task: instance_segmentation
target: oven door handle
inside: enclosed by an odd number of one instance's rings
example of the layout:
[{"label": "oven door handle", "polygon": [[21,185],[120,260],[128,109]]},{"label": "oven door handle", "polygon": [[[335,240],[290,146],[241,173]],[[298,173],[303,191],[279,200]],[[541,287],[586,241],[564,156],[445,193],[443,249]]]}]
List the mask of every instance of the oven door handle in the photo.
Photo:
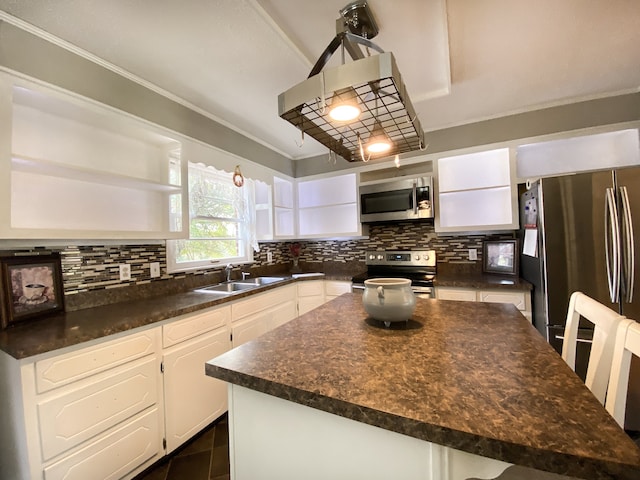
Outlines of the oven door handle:
[{"label": "oven door handle", "polygon": [[352,284],[352,291],[355,290],[365,290],[365,286],[360,284]]}]

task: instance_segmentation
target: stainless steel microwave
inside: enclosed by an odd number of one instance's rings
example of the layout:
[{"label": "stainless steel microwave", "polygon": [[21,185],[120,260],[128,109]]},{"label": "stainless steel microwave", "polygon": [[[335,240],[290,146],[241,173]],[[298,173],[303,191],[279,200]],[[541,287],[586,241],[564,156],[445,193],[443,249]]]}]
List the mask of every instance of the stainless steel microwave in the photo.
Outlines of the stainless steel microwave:
[{"label": "stainless steel microwave", "polygon": [[433,218],[433,188],[432,177],[415,177],[404,179],[396,179],[373,184],[361,185],[359,189],[360,199],[360,222],[365,223]]}]

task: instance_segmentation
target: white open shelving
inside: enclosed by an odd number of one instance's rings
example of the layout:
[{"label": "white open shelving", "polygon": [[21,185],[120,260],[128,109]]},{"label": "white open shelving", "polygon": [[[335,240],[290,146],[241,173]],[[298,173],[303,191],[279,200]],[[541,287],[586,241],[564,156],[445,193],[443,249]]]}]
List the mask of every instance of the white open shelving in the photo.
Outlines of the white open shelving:
[{"label": "white open shelving", "polygon": [[150,124],[89,100],[15,78],[7,74],[0,74],[0,120],[11,127],[0,132],[0,170],[2,181],[0,212],[0,239],[40,238],[45,239],[164,239],[184,237],[186,232],[183,219],[184,169],[181,157],[181,142]]}]

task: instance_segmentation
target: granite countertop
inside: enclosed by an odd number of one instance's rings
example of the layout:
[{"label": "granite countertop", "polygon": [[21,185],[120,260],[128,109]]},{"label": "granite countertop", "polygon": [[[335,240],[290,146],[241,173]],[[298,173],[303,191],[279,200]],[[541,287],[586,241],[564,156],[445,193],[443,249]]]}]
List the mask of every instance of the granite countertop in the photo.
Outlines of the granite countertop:
[{"label": "granite countertop", "polygon": [[175,317],[233,301],[299,281],[312,280],[326,277],[320,274],[315,276],[306,276],[299,278],[284,276],[282,281],[225,296],[212,295],[195,289],[191,291],[138,300],[125,301],[102,306],[61,313],[43,318],[29,321],[0,331],[0,349],[18,360],[49,352],[163,321]]},{"label": "granite countertop", "polygon": [[513,305],[420,299],[409,323],[383,329],[368,318],[359,295],[346,294],[282,326],[207,363],[206,372],[210,376],[291,401],[420,439],[515,464],[586,479],[640,479],[640,450],[615,422],[581,381]]}]

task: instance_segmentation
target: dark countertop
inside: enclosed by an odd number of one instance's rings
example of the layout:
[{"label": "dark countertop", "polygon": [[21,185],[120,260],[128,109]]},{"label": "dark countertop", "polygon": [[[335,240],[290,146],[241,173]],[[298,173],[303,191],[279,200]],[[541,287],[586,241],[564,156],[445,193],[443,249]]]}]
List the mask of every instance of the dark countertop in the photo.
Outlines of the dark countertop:
[{"label": "dark countertop", "polygon": [[196,290],[140,300],[128,301],[63,313],[22,323],[0,331],[0,349],[18,360],[49,352],[136,328],[145,326],[185,314],[233,301],[298,281],[322,279],[327,277],[305,277],[298,279],[287,278],[283,281],[224,297],[201,292]]},{"label": "dark countertop", "polygon": [[363,308],[360,294],[346,294],[262,336],[208,362],[205,369],[208,375],[261,392],[413,437],[514,464],[586,479],[640,479],[640,450],[614,421],[582,382],[513,305],[420,299],[410,323],[389,329],[375,327]]}]

